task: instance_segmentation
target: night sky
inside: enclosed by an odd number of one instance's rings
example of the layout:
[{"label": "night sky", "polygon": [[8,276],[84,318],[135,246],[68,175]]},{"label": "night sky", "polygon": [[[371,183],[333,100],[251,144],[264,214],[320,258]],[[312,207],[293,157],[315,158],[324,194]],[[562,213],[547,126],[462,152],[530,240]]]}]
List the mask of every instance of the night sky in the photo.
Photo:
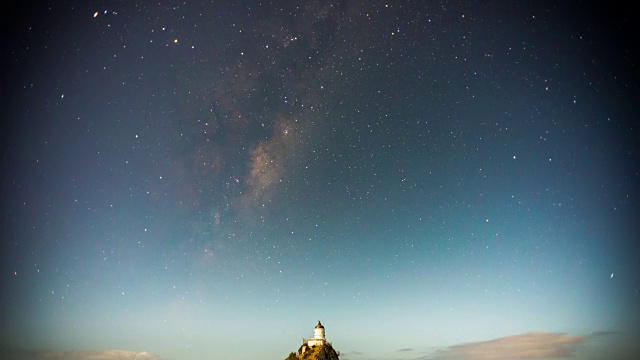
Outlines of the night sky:
[{"label": "night sky", "polygon": [[25,1],[3,6],[4,45],[1,144],[2,223],[0,263],[0,345],[5,357],[123,359],[130,356],[159,359],[285,359],[322,319],[328,339],[344,360],[393,359],[640,359],[640,193],[640,58],[631,9],[608,2],[593,6],[577,1],[343,1]]}]

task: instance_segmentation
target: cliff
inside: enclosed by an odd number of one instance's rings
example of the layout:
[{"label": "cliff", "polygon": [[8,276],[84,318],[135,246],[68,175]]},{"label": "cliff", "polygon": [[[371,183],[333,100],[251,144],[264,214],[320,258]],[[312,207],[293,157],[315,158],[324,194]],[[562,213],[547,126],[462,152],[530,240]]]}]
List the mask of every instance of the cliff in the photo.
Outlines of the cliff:
[{"label": "cliff", "polygon": [[298,353],[293,352],[284,360],[339,360],[339,352],[334,350],[331,344],[327,343],[327,344],[320,346],[315,346],[308,348],[304,345],[299,348]]}]

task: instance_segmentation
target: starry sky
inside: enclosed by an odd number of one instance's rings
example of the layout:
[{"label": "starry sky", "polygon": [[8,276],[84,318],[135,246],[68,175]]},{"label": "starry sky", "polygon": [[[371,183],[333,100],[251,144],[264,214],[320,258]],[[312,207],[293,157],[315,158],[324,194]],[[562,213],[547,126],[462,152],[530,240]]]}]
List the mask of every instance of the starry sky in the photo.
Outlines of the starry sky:
[{"label": "starry sky", "polygon": [[531,1],[51,1],[13,1],[3,9],[2,184],[2,224],[0,262],[0,346],[5,355],[43,359],[77,358],[232,359],[283,359],[311,334],[319,318],[341,359],[515,359],[532,358],[629,359],[640,355],[640,260],[639,60],[630,8],[610,3]]}]

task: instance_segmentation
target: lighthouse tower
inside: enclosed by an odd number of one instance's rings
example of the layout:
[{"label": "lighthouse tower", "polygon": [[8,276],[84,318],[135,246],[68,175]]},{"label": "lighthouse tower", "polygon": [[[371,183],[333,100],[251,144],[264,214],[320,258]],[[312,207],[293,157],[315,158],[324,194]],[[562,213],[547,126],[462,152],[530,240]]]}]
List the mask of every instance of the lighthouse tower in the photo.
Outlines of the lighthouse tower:
[{"label": "lighthouse tower", "polygon": [[314,333],[313,337],[308,339],[307,344],[309,347],[317,345],[322,345],[326,344],[325,332],[325,328],[324,327],[319,320],[318,323],[315,327],[314,329]]}]

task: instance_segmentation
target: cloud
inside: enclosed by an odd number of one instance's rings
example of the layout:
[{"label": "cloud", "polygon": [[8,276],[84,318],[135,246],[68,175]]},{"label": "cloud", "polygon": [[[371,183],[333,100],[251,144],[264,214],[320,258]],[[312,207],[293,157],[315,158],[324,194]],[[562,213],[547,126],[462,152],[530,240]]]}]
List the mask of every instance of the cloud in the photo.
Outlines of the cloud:
[{"label": "cloud", "polygon": [[5,348],[0,349],[0,355],[17,360],[27,359],[34,360],[161,360],[161,358],[153,354],[146,352],[138,352],[119,350],[93,351],[67,351],[45,350],[29,350],[14,348]]},{"label": "cloud", "polygon": [[414,351],[414,349],[412,348],[405,348],[397,350],[399,352],[405,352]]},{"label": "cloud", "polygon": [[588,335],[589,338],[595,338],[612,336],[617,335],[620,333],[616,331],[595,331]]},{"label": "cloud", "polygon": [[364,353],[365,352],[357,351],[353,351],[349,352],[349,354],[358,355],[363,355]]},{"label": "cloud", "polygon": [[572,336],[565,334],[541,332],[529,333],[505,337],[487,341],[462,344],[450,347],[442,353],[441,359],[490,360],[501,360],[561,358],[571,358],[576,345],[583,343],[586,337],[576,336]]}]

